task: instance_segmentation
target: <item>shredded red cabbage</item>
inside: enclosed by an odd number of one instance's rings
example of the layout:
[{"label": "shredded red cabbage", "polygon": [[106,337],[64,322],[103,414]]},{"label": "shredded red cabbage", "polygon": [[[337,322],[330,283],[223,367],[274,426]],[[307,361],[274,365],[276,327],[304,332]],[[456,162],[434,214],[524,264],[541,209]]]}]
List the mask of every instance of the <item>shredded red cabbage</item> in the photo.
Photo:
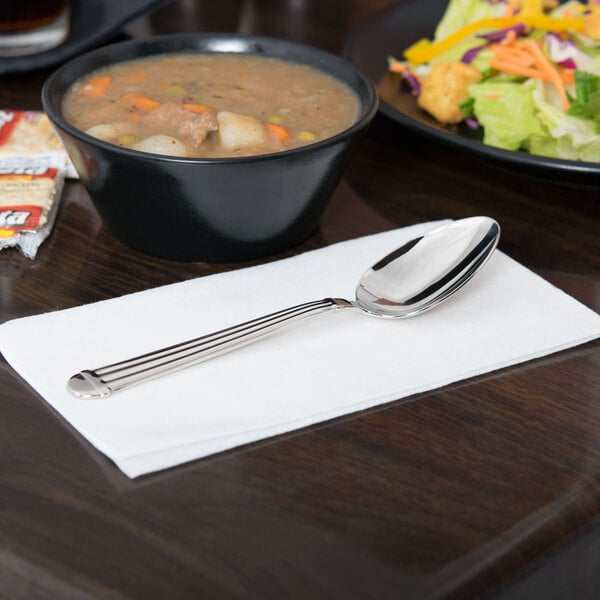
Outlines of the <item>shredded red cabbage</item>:
[{"label": "shredded red cabbage", "polygon": [[497,30],[488,34],[478,34],[477,37],[488,40],[488,41],[493,43],[502,41],[510,31],[515,31],[516,35],[521,35],[525,32],[526,27],[524,23],[518,23],[513,26]]},{"label": "shredded red cabbage", "polygon": [[575,70],[582,68],[585,64],[591,60],[590,56],[581,50],[571,41],[567,39],[563,39],[555,33],[551,32],[545,35],[545,39],[550,57],[555,63],[564,67]]},{"label": "shredded red cabbage", "polygon": [[413,95],[418,96],[420,92],[421,88],[421,84],[418,78],[413,74],[407,71],[401,73],[401,85]]},{"label": "shredded red cabbage", "polygon": [[461,62],[469,64],[474,60],[478,53],[488,45],[492,43],[497,43],[503,40],[510,31],[514,31],[518,36],[524,34],[526,27],[524,23],[517,23],[516,25],[498,30],[487,34],[479,34],[475,37],[486,40],[486,43],[480,46],[475,47],[467,51],[461,58]]},{"label": "shredded red cabbage", "polygon": [[480,128],[480,124],[476,117],[469,117],[464,120],[465,125],[470,129],[472,130],[476,130]]},{"label": "shredded red cabbage", "polygon": [[489,44],[483,44],[483,45],[472,48],[466,52],[464,54],[461,59],[461,62],[468,64],[472,62],[480,51],[485,48]]},{"label": "shredded red cabbage", "polygon": [[573,59],[568,59],[558,63],[556,63],[566,68],[575,70],[577,69],[577,65]]}]

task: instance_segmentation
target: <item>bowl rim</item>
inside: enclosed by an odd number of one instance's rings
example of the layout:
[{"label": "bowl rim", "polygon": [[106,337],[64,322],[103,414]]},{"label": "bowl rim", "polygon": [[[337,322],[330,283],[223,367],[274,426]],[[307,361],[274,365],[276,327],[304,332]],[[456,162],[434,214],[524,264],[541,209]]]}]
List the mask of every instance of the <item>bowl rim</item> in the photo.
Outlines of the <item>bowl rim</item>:
[{"label": "bowl rim", "polygon": [[[280,38],[268,36],[227,33],[178,33],[166,34],[108,44],[85,53],[69,61],[54,71],[43,84],[41,96],[44,111],[53,123],[74,137],[129,158],[144,159],[162,162],[200,164],[225,164],[269,160],[285,158],[333,145],[353,135],[368,125],[374,117],[378,109],[379,99],[374,83],[342,56],[316,47]],[[129,49],[146,46],[150,49],[166,43],[184,43],[188,40],[206,42],[213,40],[221,42],[228,39],[245,42],[249,48],[253,44],[277,44],[291,50],[311,54],[317,58],[331,62],[344,68],[361,82],[366,92],[365,98],[347,82],[331,73],[327,73],[317,65],[295,61],[299,64],[306,64],[321,71],[346,85],[359,97],[359,114],[356,120],[347,128],[328,138],[296,148],[275,152],[237,157],[182,157],[144,152],[127,148],[101,140],[87,134],[73,125],[63,117],[61,110],[55,108],[52,98],[52,89],[67,72],[106,53],[117,51],[125,52]],[[262,56],[257,52],[242,50],[220,50],[198,49],[200,53],[220,53],[227,52]],[[149,53],[148,56],[161,54],[193,52],[192,46],[178,50],[165,50]],[[88,69],[88,74],[108,64],[143,58],[139,56],[119,59]],[[68,84],[71,85],[85,73],[81,73]],[[266,55],[267,58],[287,59]]]}]

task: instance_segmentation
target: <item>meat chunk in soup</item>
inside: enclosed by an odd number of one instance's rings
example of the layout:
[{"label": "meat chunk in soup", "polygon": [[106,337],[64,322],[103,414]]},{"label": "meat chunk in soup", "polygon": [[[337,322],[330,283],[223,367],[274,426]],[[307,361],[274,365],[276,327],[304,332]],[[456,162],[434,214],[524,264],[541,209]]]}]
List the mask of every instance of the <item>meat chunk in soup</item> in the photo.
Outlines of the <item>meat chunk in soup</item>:
[{"label": "meat chunk in soup", "polygon": [[194,146],[198,147],[204,142],[209,133],[217,131],[218,127],[215,111],[209,109],[199,115],[174,103],[168,102],[153,109],[143,118],[143,125],[150,129],[162,132],[182,140],[189,139]]},{"label": "meat chunk in soup", "polygon": [[74,125],[87,133],[104,141],[143,152],[194,157],[230,157],[269,153],[295,148],[333,136],[352,125],[358,116],[358,101],[356,95],[343,83],[313,68],[277,59],[231,53],[187,53],[161,55],[119,63],[103,68],[76,82],[67,93],[63,105],[64,116]]}]

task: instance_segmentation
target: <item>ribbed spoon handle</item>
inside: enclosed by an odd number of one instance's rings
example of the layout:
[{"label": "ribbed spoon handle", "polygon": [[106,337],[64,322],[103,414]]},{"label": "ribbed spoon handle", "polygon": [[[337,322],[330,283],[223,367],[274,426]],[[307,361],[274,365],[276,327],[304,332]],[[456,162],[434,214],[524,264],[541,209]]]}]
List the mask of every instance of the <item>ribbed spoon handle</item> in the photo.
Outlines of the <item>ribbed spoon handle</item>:
[{"label": "ribbed spoon handle", "polygon": [[91,399],[106,397],[116,391],[209,359],[247,344],[299,319],[333,308],[352,306],[350,302],[340,299],[326,298],[321,300],[304,303],[175,345],[99,368],[81,371],[70,378],[67,385],[69,391],[78,398]]}]

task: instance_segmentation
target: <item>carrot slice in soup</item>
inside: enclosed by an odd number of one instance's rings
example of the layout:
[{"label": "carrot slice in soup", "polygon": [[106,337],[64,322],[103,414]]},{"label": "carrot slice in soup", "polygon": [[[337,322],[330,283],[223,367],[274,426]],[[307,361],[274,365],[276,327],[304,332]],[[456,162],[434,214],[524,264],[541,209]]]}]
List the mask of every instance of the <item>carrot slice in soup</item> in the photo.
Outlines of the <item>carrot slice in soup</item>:
[{"label": "carrot slice in soup", "polygon": [[146,111],[152,110],[161,104],[157,101],[151,98],[140,92],[129,92],[122,96],[122,100],[135,108],[139,110]]},{"label": "carrot slice in soup", "polygon": [[101,97],[105,95],[112,81],[111,76],[92,76],[82,85],[82,93],[89,97]]},{"label": "carrot slice in soup", "polygon": [[276,135],[281,142],[286,141],[290,136],[289,131],[284,127],[280,125],[270,123],[266,125],[267,129]]},{"label": "carrot slice in soup", "polygon": [[209,107],[203,105],[192,103],[182,103],[181,106],[184,109],[188,110],[197,114],[202,114],[208,112],[213,109]]}]

